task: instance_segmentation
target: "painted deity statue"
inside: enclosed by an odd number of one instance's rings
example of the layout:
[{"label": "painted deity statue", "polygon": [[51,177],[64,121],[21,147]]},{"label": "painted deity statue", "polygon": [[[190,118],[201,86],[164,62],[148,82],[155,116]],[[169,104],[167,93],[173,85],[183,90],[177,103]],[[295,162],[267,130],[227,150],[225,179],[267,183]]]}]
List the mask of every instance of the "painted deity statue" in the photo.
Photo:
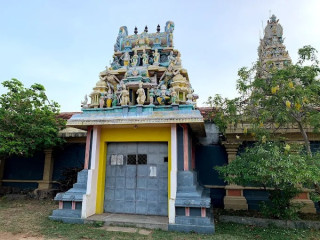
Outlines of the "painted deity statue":
[{"label": "painted deity statue", "polygon": [[108,89],[107,98],[107,108],[110,108],[112,104],[113,94],[111,88]]},{"label": "painted deity statue", "polygon": [[177,69],[174,70],[172,65],[170,64],[165,72],[164,72],[159,81],[159,85],[161,86],[164,85],[169,86],[171,84],[173,77],[179,73],[180,71],[181,70]]},{"label": "painted deity statue", "polygon": [[173,35],[174,27],[175,27],[173,22],[172,21],[168,21],[167,23],[166,21],[165,31],[167,34],[167,42],[169,47],[173,47]]},{"label": "painted deity statue", "polygon": [[160,57],[160,52],[159,54],[158,49],[155,49],[155,52],[153,54],[154,58],[153,59],[153,65],[158,66],[159,65]]},{"label": "painted deity statue", "polygon": [[177,94],[173,88],[170,95],[171,95],[171,100],[172,104],[176,104]]},{"label": "painted deity statue", "polygon": [[181,66],[181,55],[179,51],[175,60],[175,65],[177,66]]},{"label": "painted deity statue", "polygon": [[121,103],[120,101],[121,106],[125,106],[128,105],[129,101],[129,92],[130,91],[126,90],[126,88],[125,84],[122,85],[121,98]]},{"label": "painted deity statue", "polygon": [[116,107],[118,103],[118,101],[116,93],[113,93],[112,107]]},{"label": "painted deity statue", "polygon": [[99,107],[102,108],[104,107],[105,101],[104,95],[102,92],[100,98],[99,103]]},{"label": "painted deity statue", "polygon": [[188,90],[187,98],[187,102],[188,104],[192,104],[193,102],[193,90],[194,89],[190,88]]},{"label": "painted deity statue", "polygon": [[136,66],[138,65],[139,57],[137,53],[137,50],[134,50],[134,54],[132,58],[131,59],[131,66],[135,67]]},{"label": "painted deity statue", "polygon": [[142,59],[143,63],[143,67],[144,66],[148,65],[148,61],[149,57],[144,48],[143,50]]},{"label": "painted deity statue", "polygon": [[173,55],[173,51],[171,51],[168,57],[169,64],[173,64],[171,63],[175,64],[176,60],[176,59]]},{"label": "painted deity statue", "polygon": [[153,105],[154,103],[154,97],[155,93],[154,95],[154,90],[152,87],[149,91],[149,99],[150,105]]},{"label": "painted deity statue", "polygon": [[118,35],[116,42],[116,44],[114,46],[114,50],[115,52],[120,51],[121,51],[121,46],[123,41],[126,36],[128,36],[128,34],[127,27],[125,26],[121,26],[123,27],[120,27]]},{"label": "painted deity statue", "polygon": [[157,100],[160,105],[164,105],[169,98],[166,94],[167,94],[167,87],[164,85],[161,86],[160,96],[156,98],[158,99]]},{"label": "painted deity statue", "polygon": [[88,108],[88,100],[87,93],[84,98],[84,101],[81,101],[82,108]]},{"label": "painted deity statue", "polygon": [[129,66],[130,61],[130,57],[129,52],[125,52],[121,57],[122,61],[123,59],[124,65],[125,66]]},{"label": "painted deity statue", "polygon": [[115,70],[119,69],[121,66],[119,62],[119,60],[117,56],[113,56],[113,62],[110,64],[112,69]]},{"label": "painted deity statue", "polygon": [[137,99],[137,103],[140,105],[143,105],[145,101],[146,97],[144,89],[142,88],[143,84],[141,81],[139,84],[139,88],[136,93],[138,95]]}]

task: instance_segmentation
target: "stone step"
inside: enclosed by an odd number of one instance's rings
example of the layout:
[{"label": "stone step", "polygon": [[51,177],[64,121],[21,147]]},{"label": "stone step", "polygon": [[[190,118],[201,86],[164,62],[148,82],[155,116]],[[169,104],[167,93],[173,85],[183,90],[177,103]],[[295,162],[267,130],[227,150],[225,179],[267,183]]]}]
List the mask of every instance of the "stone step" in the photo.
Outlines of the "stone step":
[{"label": "stone step", "polygon": [[141,228],[153,229],[157,229],[168,230],[168,217],[158,216],[137,215],[135,214],[120,214],[102,213],[104,214],[94,215],[86,219],[85,218],[85,223],[93,223],[97,221],[101,222],[102,221],[103,221],[105,226],[129,226]]},{"label": "stone step", "polygon": [[210,226],[214,223],[212,223],[210,218],[206,217],[195,217],[189,216],[191,217],[182,216],[178,216],[175,218],[175,222],[176,224],[193,225],[200,225],[204,226],[206,225]]},{"label": "stone step", "polygon": [[75,218],[81,218],[81,210],[75,209],[77,210],[67,209],[55,209],[57,210],[53,210],[52,216],[54,217],[58,217]]},{"label": "stone step", "polygon": [[205,226],[193,225],[175,224],[169,224],[168,226],[168,230],[171,231],[182,232],[186,232],[188,233],[193,232],[205,234],[213,234],[215,231],[214,225],[210,226]]}]

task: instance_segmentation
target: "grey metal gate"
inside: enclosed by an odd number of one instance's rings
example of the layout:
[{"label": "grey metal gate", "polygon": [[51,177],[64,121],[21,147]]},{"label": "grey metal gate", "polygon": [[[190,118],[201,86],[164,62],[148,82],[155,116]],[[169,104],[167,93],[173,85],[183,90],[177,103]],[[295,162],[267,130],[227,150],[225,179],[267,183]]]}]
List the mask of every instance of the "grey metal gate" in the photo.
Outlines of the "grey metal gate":
[{"label": "grey metal gate", "polygon": [[152,215],[162,215],[167,216],[168,208],[168,148],[167,143],[153,143],[136,142],[132,143],[108,143],[107,152],[106,181],[104,207],[104,212],[137,214]]}]

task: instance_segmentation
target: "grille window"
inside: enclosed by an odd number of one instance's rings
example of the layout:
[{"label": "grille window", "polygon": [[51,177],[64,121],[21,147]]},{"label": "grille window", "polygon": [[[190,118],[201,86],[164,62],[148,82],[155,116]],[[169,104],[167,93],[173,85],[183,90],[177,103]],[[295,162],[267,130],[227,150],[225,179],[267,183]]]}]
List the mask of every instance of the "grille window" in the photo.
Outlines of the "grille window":
[{"label": "grille window", "polygon": [[127,165],[136,165],[136,155],[128,155],[127,158]]},{"label": "grille window", "polygon": [[138,157],[138,164],[147,164],[147,155],[145,154],[139,154]]}]

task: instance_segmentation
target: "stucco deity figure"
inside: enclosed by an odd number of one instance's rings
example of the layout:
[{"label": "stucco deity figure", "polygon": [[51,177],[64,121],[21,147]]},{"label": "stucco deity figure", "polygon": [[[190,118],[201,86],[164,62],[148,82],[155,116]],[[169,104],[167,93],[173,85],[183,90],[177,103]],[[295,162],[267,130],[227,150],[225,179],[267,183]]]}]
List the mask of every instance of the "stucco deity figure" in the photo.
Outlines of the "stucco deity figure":
[{"label": "stucco deity figure", "polygon": [[130,57],[129,52],[125,52],[121,57],[121,58],[123,61],[125,67],[128,66],[129,66],[130,61]]},{"label": "stucco deity figure", "polygon": [[129,92],[130,91],[126,90],[126,88],[125,84],[122,85],[121,98],[121,103],[120,101],[121,106],[123,106],[128,105],[129,101]]},{"label": "stucco deity figure", "polygon": [[140,105],[143,105],[145,101],[146,97],[144,89],[142,88],[143,84],[141,81],[139,84],[139,88],[136,93],[138,95],[137,99],[137,103]]},{"label": "stucco deity figure", "polygon": [[167,34],[167,39],[168,45],[169,47],[173,47],[173,39],[174,23],[172,21],[168,21],[167,23],[166,21],[165,31]]},{"label": "stucco deity figure", "polygon": [[110,64],[112,69],[115,70],[119,69],[121,66],[119,62],[119,60],[117,56],[113,56],[113,58],[114,58],[112,63]]},{"label": "stucco deity figure", "polygon": [[161,86],[165,84],[167,86],[171,84],[173,77],[179,73],[181,71],[178,69],[174,70],[172,65],[169,65],[166,71],[164,72],[159,81],[159,85]]},{"label": "stucco deity figure", "polygon": [[113,90],[113,86],[119,83],[121,81],[115,76],[117,75],[112,74],[107,70],[105,74],[106,75],[100,75],[100,78],[101,76],[103,80],[107,82],[107,84],[108,88],[112,88]]},{"label": "stucco deity figure", "polygon": [[88,108],[88,99],[87,95],[85,95],[84,100],[85,101],[81,101],[81,104],[82,108]]},{"label": "stucco deity figure", "polygon": [[156,98],[158,99],[157,100],[160,105],[164,105],[165,104],[167,99],[169,99],[168,95],[167,97],[166,95],[167,91],[167,87],[164,85],[161,86],[160,96]]},{"label": "stucco deity figure", "polygon": [[154,95],[154,90],[152,87],[149,91],[149,99],[150,105],[153,105],[154,103],[154,97],[155,93]]},{"label": "stucco deity figure", "polygon": [[102,92],[100,98],[99,103],[99,107],[102,108],[104,107],[105,101],[104,95]]},{"label": "stucco deity figure", "polygon": [[155,49],[155,52],[153,54],[154,58],[153,59],[153,65],[158,66],[159,65],[160,57],[160,52],[159,54],[158,49]]},{"label": "stucco deity figure", "polygon": [[187,104],[192,104],[193,102],[193,89],[191,88],[188,89],[187,100]]},{"label": "stucco deity figure", "polygon": [[171,95],[171,102],[172,104],[176,104],[177,94],[173,88],[170,95]]},{"label": "stucco deity figure", "polygon": [[114,46],[114,50],[115,52],[120,51],[121,51],[121,46],[123,41],[126,36],[128,36],[128,34],[127,27],[125,26],[121,26],[123,27],[120,27],[118,35],[116,42],[116,44]]},{"label": "stucco deity figure", "polygon": [[108,89],[107,98],[107,108],[110,108],[112,104],[113,94],[111,88]]},{"label": "stucco deity figure", "polygon": [[135,67],[136,66],[138,65],[139,57],[137,53],[137,50],[134,50],[134,54],[132,58],[131,59],[131,66]]},{"label": "stucco deity figure", "polygon": [[176,60],[176,59],[173,55],[173,51],[171,51],[168,57],[169,64],[173,64],[171,63],[175,64]]},{"label": "stucco deity figure", "polygon": [[143,63],[143,67],[144,66],[148,65],[148,61],[149,57],[144,48],[143,50],[142,59]]},{"label": "stucco deity figure", "polygon": [[113,107],[117,106],[118,102],[117,96],[115,92],[113,95],[112,106]]},{"label": "stucco deity figure", "polygon": [[175,65],[177,66],[181,66],[181,55],[179,51],[178,53],[175,61]]}]

